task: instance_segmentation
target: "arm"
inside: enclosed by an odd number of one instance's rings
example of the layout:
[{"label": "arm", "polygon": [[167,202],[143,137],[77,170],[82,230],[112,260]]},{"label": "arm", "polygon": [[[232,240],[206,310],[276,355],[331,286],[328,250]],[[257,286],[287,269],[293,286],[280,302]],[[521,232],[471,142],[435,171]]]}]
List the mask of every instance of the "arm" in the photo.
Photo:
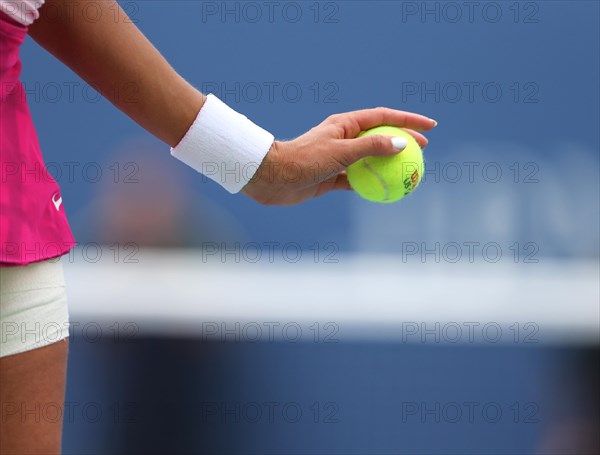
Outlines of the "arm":
[{"label": "arm", "polygon": [[[207,99],[177,74],[134,24],[126,20],[126,15],[113,0],[48,0],[40,11],[40,17],[30,28],[30,35],[42,46],[98,90],[129,117],[160,139],[173,147],[184,137]],[[423,148],[427,145],[427,138],[414,130],[427,131],[436,126],[436,122],[421,115],[382,108],[377,108],[332,116],[299,138],[288,142],[274,142],[251,181],[241,191],[260,203],[272,205],[292,205],[326,193],[331,190],[350,189],[344,170],[348,166],[363,157],[392,155],[403,150],[388,137],[372,136],[356,138],[360,132],[382,124],[408,128]],[[100,21],[89,21],[84,18],[82,5],[91,1],[100,8]],[[130,86],[135,86],[136,94],[133,102],[119,95],[120,91],[114,89]],[[291,181],[281,171],[290,169],[290,165],[300,169],[300,176]],[[53,4],[51,18],[43,13],[48,4]]]},{"label": "arm", "polygon": [[[70,0],[47,0],[40,10],[40,18],[31,25],[29,32],[33,39],[101,93],[117,107],[142,127],[171,146],[175,146],[185,134],[196,117],[204,102],[204,96],[177,74],[156,49],[127,17],[124,11],[115,12],[119,6],[112,0],[81,0],[74,2]],[[94,22],[84,19],[83,6],[91,1],[100,9],[99,21]],[[135,89],[135,96],[125,96],[128,87]],[[51,7],[52,17],[46,17],[43,11]]]}]

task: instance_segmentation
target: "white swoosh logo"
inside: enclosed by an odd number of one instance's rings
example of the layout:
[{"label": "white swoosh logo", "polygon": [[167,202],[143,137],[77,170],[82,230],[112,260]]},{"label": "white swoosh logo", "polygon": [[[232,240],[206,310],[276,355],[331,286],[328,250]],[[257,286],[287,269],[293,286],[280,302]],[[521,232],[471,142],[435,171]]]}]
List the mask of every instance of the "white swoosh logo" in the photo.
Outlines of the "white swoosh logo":
[{"label": "white swoosh logo", "polygon": [[57,193],[52,196],[52,201],[57,211],[59,210],[62,203],[62,198],[60,195],[58,199],[55,199],[55,195],[56,196],[59,194]]}]

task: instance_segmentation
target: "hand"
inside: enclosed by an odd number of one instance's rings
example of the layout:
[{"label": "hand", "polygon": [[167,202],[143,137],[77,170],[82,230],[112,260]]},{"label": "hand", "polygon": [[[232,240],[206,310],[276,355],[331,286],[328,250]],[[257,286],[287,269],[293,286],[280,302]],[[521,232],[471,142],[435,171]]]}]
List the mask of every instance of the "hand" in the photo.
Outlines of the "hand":
[{"label": "hand", "polygon": [[384,108],[378,108],[333,115],[303,135],[289,142],[275,142],[252,179],[241,191],[245,194],[264,205],[293,205],[324,194],[332,190],[351,190],[345,170],[350,165],[366,156],[390,156],[398,153],[402,150],[394,147],[391,136],[373,135],[357,138],[361,132],[382,125],[401,127],[414,136],[421,148],[427,147],[428,140],[416,130],[427,131],[438,125],[435,121],[421,115]]}]

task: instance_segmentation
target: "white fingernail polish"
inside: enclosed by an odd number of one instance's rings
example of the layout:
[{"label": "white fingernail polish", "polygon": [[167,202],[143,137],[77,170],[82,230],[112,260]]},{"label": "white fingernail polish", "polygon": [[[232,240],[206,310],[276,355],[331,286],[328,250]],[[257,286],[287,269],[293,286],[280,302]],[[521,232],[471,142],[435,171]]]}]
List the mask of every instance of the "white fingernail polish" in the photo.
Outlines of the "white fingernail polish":
[{"label": "white fingernail polish", "polygon": [[406,139],[402,137],[393,137],[392,140],[392,144],[395,149],[399,151],[403,150],[407,147],[408,143]]}]

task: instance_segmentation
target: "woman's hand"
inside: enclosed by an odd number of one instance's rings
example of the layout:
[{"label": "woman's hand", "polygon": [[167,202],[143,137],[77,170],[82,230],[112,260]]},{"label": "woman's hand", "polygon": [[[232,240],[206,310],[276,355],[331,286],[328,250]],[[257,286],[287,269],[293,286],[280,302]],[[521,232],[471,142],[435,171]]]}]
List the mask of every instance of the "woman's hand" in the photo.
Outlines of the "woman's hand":
[{"label": "woman's hand", "polygon": [[398,153],[402,150],[395,147],[390,136],[373,135],[356,138],[361,132],[382,125],[394,126],[403,128],[413,135],[423,149],[428,142],[424,136],[416,131],[427,131],[438,125],[435,121],[421,115],[384,108],[375,108],[330,116],[323,122],[303,135],[289,142],[275,142],[251,181],[241,191],[261,204],[269,205],[293,205],[324,194],[332,190],[351,190],[345,171],[348,166],[367,156],[389,156]]}]

